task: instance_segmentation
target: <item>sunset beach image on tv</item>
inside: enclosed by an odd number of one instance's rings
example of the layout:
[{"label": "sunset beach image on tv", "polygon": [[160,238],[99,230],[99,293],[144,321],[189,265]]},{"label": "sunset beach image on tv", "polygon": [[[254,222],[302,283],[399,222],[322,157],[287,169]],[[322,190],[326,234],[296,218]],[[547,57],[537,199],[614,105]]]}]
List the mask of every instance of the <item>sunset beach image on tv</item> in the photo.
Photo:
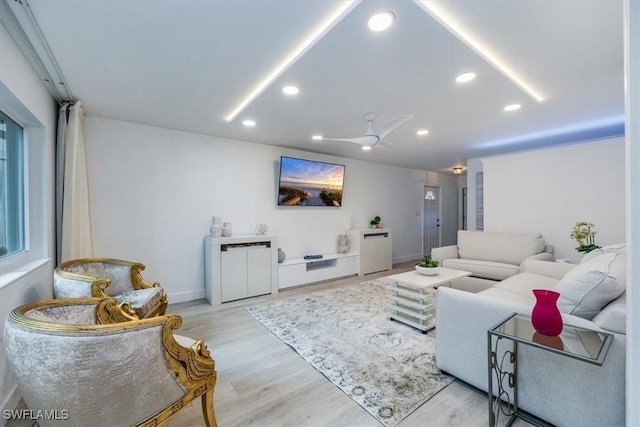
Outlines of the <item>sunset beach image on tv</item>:
[{"label": "sunset beach image on tv", "polygon": [[337,164],[281,156],[278,198],[278,206],[323,206],[340,207],[342,203],[343,186],[345,166]]}]

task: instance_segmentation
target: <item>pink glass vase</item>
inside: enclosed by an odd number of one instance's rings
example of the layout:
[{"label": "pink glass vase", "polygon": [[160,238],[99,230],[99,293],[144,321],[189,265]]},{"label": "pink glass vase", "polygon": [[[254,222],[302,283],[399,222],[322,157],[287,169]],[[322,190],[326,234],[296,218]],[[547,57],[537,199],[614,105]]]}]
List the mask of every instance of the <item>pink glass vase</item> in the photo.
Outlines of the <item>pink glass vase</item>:
[{"label": "pink glass vase", "polygon": [[562,332],[563,326],[562,317],[557,306],[557,301],[561,294],[554,291],[542,289],[534,289],[533,292],[536,298],[536,303],[533,308],[531,315],[531,321],[535,330],[541,334],[549,336],[557,336]]}]

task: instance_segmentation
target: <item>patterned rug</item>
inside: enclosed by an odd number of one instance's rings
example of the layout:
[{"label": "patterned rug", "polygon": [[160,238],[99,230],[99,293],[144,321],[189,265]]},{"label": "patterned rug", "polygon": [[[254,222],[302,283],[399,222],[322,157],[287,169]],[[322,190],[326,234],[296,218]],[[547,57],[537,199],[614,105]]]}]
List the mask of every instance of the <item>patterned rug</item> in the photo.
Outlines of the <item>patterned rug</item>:
[{"label": "patterned rug", "polygon": [[385,286],[389,283],[382,278],[372,281],[316,292],[303,296],[247,308],[251,315],[284,342],[290,346],[308,362],[385,426],[394,426],[442,389],[452,382],[453,378],[440,372],[435,363],[435,331],[424,334],[409,326],[390,320],[386,307],[389,303]]}]

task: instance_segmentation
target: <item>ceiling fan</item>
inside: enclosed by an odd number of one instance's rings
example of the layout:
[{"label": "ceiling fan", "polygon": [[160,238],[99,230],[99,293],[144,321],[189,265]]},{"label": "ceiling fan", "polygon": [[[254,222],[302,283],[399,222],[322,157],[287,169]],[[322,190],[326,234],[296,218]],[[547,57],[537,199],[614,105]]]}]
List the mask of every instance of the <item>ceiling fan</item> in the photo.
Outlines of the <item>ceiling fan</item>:
[{"label": "ceiling fan", "polygon": [[366,113],[362,116],[368,123],[368,128],[365,136],[350,138],[323,138],[323,140],[338,141],[342,141],[356,143],[362,145],[362,150],[369,150],[374,147],[377,147],[390,148],[382,144],[382,139],[392,131],[413,117],[413,115],[405,115],[395,119],[383,125],[374,132],[372,124],[376,117],[376,113]]}]

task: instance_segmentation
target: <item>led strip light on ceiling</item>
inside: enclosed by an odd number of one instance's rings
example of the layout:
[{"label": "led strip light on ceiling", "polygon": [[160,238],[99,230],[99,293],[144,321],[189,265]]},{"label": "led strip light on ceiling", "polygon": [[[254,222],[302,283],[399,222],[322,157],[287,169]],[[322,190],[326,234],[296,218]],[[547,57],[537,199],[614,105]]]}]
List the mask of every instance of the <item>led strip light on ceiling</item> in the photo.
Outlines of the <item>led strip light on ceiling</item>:
[{"label": "led strip light on ceiling", "polygon": [[318,41],[325,35],[351,11],[362,0],[349,0],[340,3],[339,5],[329,17],[321,23],[298,44],[269,74],[254,87],[254,88],[225,119],[228,123],[232,121],[252,102],[259,96],[278,78],[303,55]]},{"label": "led strip light on ceiling", "polygon": [[440,24],[464,43],[522,90],[537,103],[542,102],[545,98],[540,92],[536,90],[495,54],[491,50],[491,49],[481,42],[472,34],[450,14],[446,12],[442,6],[443,2],[424,0],[415,0],[413,1]]}]

